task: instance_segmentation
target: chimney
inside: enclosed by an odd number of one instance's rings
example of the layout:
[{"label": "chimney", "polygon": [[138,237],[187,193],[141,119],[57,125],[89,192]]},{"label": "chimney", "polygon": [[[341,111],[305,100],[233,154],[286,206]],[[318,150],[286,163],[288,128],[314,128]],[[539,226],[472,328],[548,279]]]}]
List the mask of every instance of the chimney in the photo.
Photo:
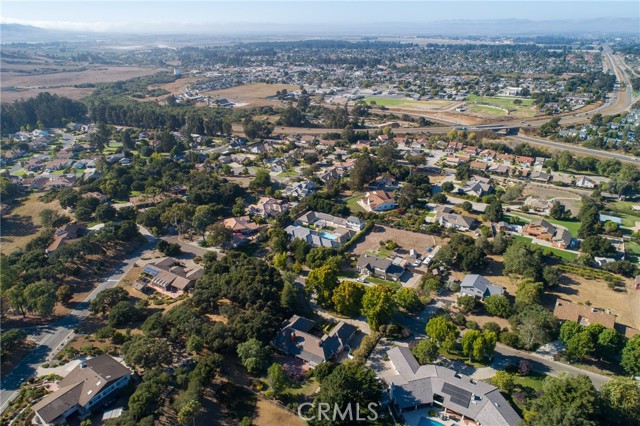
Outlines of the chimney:
[{"label": "chimney", "polygon": [[318,347],[322,347],[322,341],[320,340],[317,341]]},{"label": "chimney", "polygon": [[290,338],[292,341],[296,339],[296,335],[295,330],[292,330],[291,335],[290,333]]}]

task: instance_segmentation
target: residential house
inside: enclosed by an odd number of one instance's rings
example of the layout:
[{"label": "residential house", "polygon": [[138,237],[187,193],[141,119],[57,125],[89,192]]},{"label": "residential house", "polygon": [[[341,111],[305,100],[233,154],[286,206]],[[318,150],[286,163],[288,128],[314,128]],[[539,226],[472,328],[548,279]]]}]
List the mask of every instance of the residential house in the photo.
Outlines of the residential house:
[{"label": "residential house", "polygon": [[309,211],[300,216],[293,224],[285,228],[285,232],[293,239],[302,239],[308,244],[315,247],[330,247],[335,248],[348,241],[364,228],[364,221],[358,217],[352,216],[346,219],[324,213]]},{"label": "residential house", "polygon": [[305,180],[305,181],[295,183],[290,185],[283,190],[283,195],[290,198],[299,199],[305,198],[311,195],[315,191],[316,184],[312,181]]},{"label": "residential house", "polygon": [[482,161],[475,160],[470,162],[470,168],[475,170],[486,171],[488,167],[488,164]]},{"label": "residential house", "polygon": [[437,222],[442,226],[462,231],[467,231],[472,229],[475,225],[476,221],[471,217],[461,215],[454,213],[444,213],[436,217]]},{"label": "residential house", "polygon": [[531,196],[524,200],[524,205],[528,206],[531,209],[538,212],[548,213],[552,206],[552,202],[547,200],[538,198]]},{"label": "residential house", "polygon": [[490,193],[492,189],[492,186],[489,179],[475,176],[467,182],[465,186],[460,189],[464,194],[473,195],[480,198]]},{"label": "residential house", "polygon": [[481,300],[489,296],[496,295],[503,295],[505,291],[504,287],[495,285],[481,275],[475,274],[468,274],[463,279],[460,286],[460,294],[473,296],[475,298]]},{"label": "residential house", "polygon": [[544,172],[540,171],[534,171],[530,173],[530,179],[533,180],[544,182],[548,182],[552,177],[552,176]]},{"label": "residential house", "polygon": [[52,243],[45,250],[47,254],[53,252],[62,246],[79,239],[86,230],[86,229],[76,222],[70,222],[59,228],[55,230],[53,237],[54,239]]},{"label": "residential house", "polygon": [[571,233],[565,228],[555,226],[543,219],[537,219],[531,221],[523,227],[522,233],[525,235],[531,236],[539,239],[551,242],[552,246],[564,249],[570,247],[573,238]]},{"label": "residential house", "polygon": [[492,174],[504,175],[508,175],[510,171],[510,169],[507,165],[501,164],[493,164],[489,167],[488,172]]},{"label": "residential house", "polygon": [[609,328],[614,328],[615,324],[616,316],[607,310],[597,308],[590,306],[578,304],[562,299],[557,299],[554,309],[553,315],[559,319],[565,321],[565,320],[574,321],[586,327],[588,325],[597,323]]},{"label": "residential house", "polygon": [[190,270],[185,269],[176,259],[168,257],[154,263],[146,265],[143,270],[134,287],[140,290],[149,287],[162,293],[169,296],[176,297],[192,289],[195,285],[196,281],[202,277],[204,272],[203,268],[198,266]]},{"label": "residential house", "polygon": [[292,355],[314,367],[326,361],[337,361],[337,357],[344,351],[349,349],[348,345],[350,341],[354,336],[357,330],[355,326],[339,321],[331,330],[328,334],[320,335],[313,335],[312,331],[316,325],[315,322],[306,318],[295,315],[289,319],[281,330],[271,342],[272,346],[281,352],[287,355]]},{"label": "residential house", "polygon": [[[431,364],[420,366],[408,347],[397,346],[386,352],[392,368],[392,375],[385,375],[382,379],[386,382],[389,399],[401,417],[411,416],[416,425],[428,425],[429,410],[436,407],[448,413],[457,415],[459,424],[472,424],[487,426],[518,426],[522,420],[496,387],[480,380],[475,380],[448,368]],[[424,412],[424,418],[420,417],[420,412]]]},{"label": "residential house", "polygon": [[73,175],[61,175],[50,178],[43,186],[43,189],[52,189],[69,188],[73,186],[77,182],[77,178]]},{"label": "residential house", "polygon": [[575,184],[578,187],[590,189],[593,189],[597,187],[597,182],[585,176],[581,176],[576,179]]},{"label": "residential house", "polygon": [[394,194],[384,191],[371,191],[366,193],[364,197],[357,202],[366,210],[370,212],[379,212],[391,210],[396,208],[397,206]]},{"label": "residential house", "polygon": [[264,218],[275,217],[279,215],[288,211],[288,203],[283,201],[268,197],[261,197],[256,204],[251,204],[248,208],[249,215],[254,216],[258,216]]},{"label": "residential house", "polygon": [[364,253],[359,258],[357,262],[357,268],[362,275],[371,276],[393,281],[398,281],[404,272],[404,268],[398,264],[389,259],[385,259]]},{"label": "residential house", "polygon": [[252,234],[258,230],[259,226],[255,222],[251,221],[250,216],[243,216],[239,217],[226,218],[223,222],[225,227],[233,231],[233,240],[231,245],[235,247],[244,243],[247,242],[247,236]]},{"label": "residential house", "polygon": [[365,224],[364,220],[355,216],[350,216],[346,219],[321,212],[309,211],[297,218],[296,222],[305,226],[313,226],[317,228],[324,228],[328,227],[335,228],[345,228],[357,232],[361,231],[364,228]]},{"label": "residential house", "polygon": [[82,418],[86,418],[97,408],[112,400],[113,395],[128,384],[133,374],[130,370],[108,354],[106,354],[83,361],[77,366],[64,378],[57,383],[57,390],[45,396],[33,405],[30,409],[36,414],[33,420],[34,424],[46,426],[66,424],[68,418],[75,414]]}]

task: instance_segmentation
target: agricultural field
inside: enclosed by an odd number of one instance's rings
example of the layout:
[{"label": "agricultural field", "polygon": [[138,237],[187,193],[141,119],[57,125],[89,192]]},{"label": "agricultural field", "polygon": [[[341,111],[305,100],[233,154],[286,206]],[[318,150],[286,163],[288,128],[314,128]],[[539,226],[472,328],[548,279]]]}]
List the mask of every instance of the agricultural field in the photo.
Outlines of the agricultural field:
[{"label": "agricultural field", "polygon": [[[533,99],[510,97],[503,97],[497,96],[493,97],[469,95],[466,102],[470,111],[492,115],[497,115],[521,117],[531,117],[536,115],[536,110],[532,107]],[[522,104],[515,104],[514,100],[520,100]]]},{"label": "agricultural field", "polygon": [[438,111],[454,105],[459,102],[447,100],[437,100],[417,101],[412,99],[402,98],[392,98],[370,97],[365,99],[365,102],[369,104],[373,101],[376,105],[393,108],[412,110],[427,110]]},{"label": "agricultural field", "polygon": [[[153,74],[162,70],[154,68],[130,67],[94,66],[74,67],[76,70],[62,70],[58,72],[40,73],[26,73],[16,69],[5,70],[4,65],[0,76],[3,86],[14,86],[18,89],[14,91],[2,91],[3,102],[10,102],[20,99],[25,99],[33,97],[42,92],[47,92],[75,99],[80,99],[91,94],[94,89],[90,87],[78,88],[77,85],[119,81]],[[25,65],[20,69],[30,66]]]}]

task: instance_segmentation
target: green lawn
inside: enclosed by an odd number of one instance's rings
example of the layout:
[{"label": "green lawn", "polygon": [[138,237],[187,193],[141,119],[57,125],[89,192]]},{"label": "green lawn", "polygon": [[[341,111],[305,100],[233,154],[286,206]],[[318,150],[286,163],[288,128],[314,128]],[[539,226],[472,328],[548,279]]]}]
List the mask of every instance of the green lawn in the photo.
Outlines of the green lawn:
[{"label": "green lawn", "polygon": [[[545,255],[553,254],[563,259],[568,260],[574,260],[578,258],[578,255],[575,253],[563,250],[558,248],[543,246],[539,246]],[[533,242],[532,238],[516,235],[512,237],[517,240],[524,241],[530,244],[534,243]]]},{"label": "green lawn", "polygon": [[130,191],[129,197],[138,197],[142,195],[142,191]]},{"label": "green lawn", "polygon": [[635,242],[628,242],[627,244],[627,248],[628,252],[632,253],[636,255],[640,255],[640,244],[639,244]]},{"label": "green lawn", "polygon": [[387,249],[383,247],[380,247],[379,250],[375,251],[368,251],[365,253],[372,255],[383,258],[388,258],[390,254],[391,256],[392,251]]},{"label": "green lawn", "polygon": [[357,196],[351,197],[345,200],[347,205],[353,215],[359,212],[366,212],[366,210],[357,202],[363,198],[363,195],[359,195]]},{"label": "green lawn", "polygon": [[27,173],[28,172],[24,169],[21,169],[14,173],[12,173],[12,176],[20,177],[26,175]]},{"label": "green lawn", "polygon": [[403,99],[389,98],[373,97],[365,98],[365,102],[369,104],[373,101],[379,106],[404,108],[439,107],[444,107],[452,104],[454,101],[446,100],[436,100],[418,101],[411,99],[407,98]]},{"label": "green lawn", "polygon": [[297,175],[296,171],[292,169],[281,172],[281,173],[278,174],[279,177],[292,177]]},{"label": "green lawn", "polygon": [[546,375],[539,373],[532,373],[527,376],[514,376],[514,382],[516,387],[525,388],[530,388],[537,392],[541,390]]},{"label": "green lawn", "polygon": [[401,285],[395,282],[375,277],[368,277],[364,280],[366,281],[375,284],[379,284],[390,287],[391,288],[395,290],[401,289]]}]

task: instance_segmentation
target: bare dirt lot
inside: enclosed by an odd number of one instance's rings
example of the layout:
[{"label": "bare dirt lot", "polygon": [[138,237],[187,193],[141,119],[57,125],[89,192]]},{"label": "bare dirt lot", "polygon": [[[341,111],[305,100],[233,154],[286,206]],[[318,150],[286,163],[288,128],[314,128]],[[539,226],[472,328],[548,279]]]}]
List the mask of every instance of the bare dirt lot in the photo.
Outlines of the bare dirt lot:
[{"label": "bare dirt lot", "polygon": [[352,251],[358,255],[368,251],[376,251],[380,249],[380,241],[392,240],[399,244],[399,248],[394,251],[399,253],[408,253],[412,248],[419,253],[424,253],[426,247],[433,247],[442,243],[440,239],[430,235],[413,232],[377,225],[371,231],[366,237],[355,245]]},{"label": "bare dirt lot", "polygon": [[218,98],[225,98],[240,106],[254,107],[259,106],[272,106],[275,104],[267,98],[275,96],[277,91],[281,91],[285,89],[289,91],[294,91],[300,88],[294,85],[255,83],[235,87],[207,92],[203,92],[203,94]]},{"label": "bare dirt lot", "polygon": [[271,402],[265,400],[261,398],[258,398],[256,408],[256,416],[253,421],[254,426],[261,426],[284,425],[290,426],[305,425],[304,421],[291,412],[284,409]]},{"label": "bare dirt lot", "polygon": [[45,203],[37,199],[42,194],[34,193],[23,199],[20,205],[12,210],[10,214],[2,217],[2,230],[0,238],[1,245],[0,250],[3,254],[8,254],[18,249],[24,248],[29,241],[35,237],[42,227],[39,213],[44,209],[50,209],[62,215],[70,216],[65,210],[61,208],[59,203],[56,199],[50,203]]},{"label": "bare dirt lot", "polygon": [[533,184],[527,184],[522,192],[524,197],[532,196],[548,200],[555,199],[572,211],[572,213],[577,214],[582,203],[580,194],[576,191],[572,191],[571,189],[558,187],[557,189],[547,186],[541,186]]},{"label": "bare dirt lot", "polygon": [[76,71],[67,71],[35,74],[27,74],[10,70],[3,70],[0,74],[3,86],[14,86],[19,90],[13,91],[2,91],[2,102],[11,102],[18,99],[25,99],[35,96],[41,92],[47,92],[54,93],[75,99],[79,99],[92,93],[93,88],[77,88],[72,86],[87,83],[97,83],[124,80],[153,74],[162,70],[154,68],[130,67],[88,66],[84,70]]}]

